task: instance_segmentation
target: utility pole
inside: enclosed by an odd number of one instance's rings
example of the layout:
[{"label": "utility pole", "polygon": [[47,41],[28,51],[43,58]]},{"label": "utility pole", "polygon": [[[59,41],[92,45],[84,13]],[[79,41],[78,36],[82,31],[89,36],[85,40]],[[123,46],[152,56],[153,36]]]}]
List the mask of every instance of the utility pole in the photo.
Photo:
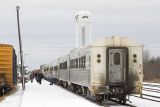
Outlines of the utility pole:
[{"label": "utility pole", "polygon": [[20,29],[19,15],[19,11],[20,7],[18,6],[16,6],[17,15],[17,19],[18,31],[19,45],[20,55],[21,67],[22,81],[22,90],[25,90],[25,85],[24,72],[24,66],[23,57],[22,44],[21,36]]}]

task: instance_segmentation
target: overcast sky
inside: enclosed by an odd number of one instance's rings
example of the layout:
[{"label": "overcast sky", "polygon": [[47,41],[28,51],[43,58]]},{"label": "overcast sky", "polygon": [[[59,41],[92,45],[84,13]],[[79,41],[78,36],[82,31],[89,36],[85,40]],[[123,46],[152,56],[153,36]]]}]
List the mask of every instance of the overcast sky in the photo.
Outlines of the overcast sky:
[{"label": "overcast sky", "polygon": [[89,10],[92,14],[92,36],[93,40],[104,37],[116,35],[121,36],[129,37],[134,39],[144,44],[145,48],[149,50],[151,54],[156,55],[160,55],[160,0],[0,0],[0,43],[11,44],[15,47],[16,51],[18,51],[18,36],[17,32],[16,11],[15,9],[16,5],[20,5],[20,13],[21,33],[23,44],[23,48],[25,55],[25,63],[29,66],[28,69],[32,69],[39,68],[39,65],[51,62],[60,56],[68,52],[75,47],[75,37],[76,32],[75,28],[74,15],[80,10]]}]

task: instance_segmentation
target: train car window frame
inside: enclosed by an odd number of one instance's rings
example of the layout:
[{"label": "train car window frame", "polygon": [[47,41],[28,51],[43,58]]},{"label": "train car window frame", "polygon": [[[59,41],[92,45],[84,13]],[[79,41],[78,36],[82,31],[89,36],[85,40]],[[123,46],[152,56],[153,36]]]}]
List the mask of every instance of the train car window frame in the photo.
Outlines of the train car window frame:
[{"label": "train car window frame", "polygon": [[75,63],[75,68],[78,68],[78,58],[76,58],[75,61],[76,65]]},{"label": "train car window frame", "polygon": [[50,71],[53,71],[53,67],[50,67]]},{"label": "train car window frame", "polygon": [[86,56],[83,56],[83,62],[84,60],[83,67],[84,69],[86,66]]},{"label": "train car window frame", "polygon": [[58,70],[58,66],[54,66],[54,70],[57,71]]},{"label": "train car window frame", "polygon": [[50,70],[48,69],[50,68],[46,68],[46,71]]},{"label": "train car window frame", "polygon": [[121,62],[120,54],[121,53],[118,52],[114,53],[114,63],[115,65],[119,65],[121,63],[120,60]]}]

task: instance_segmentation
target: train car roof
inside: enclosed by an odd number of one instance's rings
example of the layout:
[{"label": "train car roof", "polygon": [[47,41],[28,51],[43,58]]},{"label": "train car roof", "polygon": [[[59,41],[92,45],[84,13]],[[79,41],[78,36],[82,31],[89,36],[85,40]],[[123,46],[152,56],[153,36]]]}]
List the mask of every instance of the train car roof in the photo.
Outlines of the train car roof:
[{"label": "train car roof", "polygon": [[13,49],[13,46],[9,44],[0,44],[0,47],[12,47]]},{"label": "train car roof", "polygon": [[93,43],[83,46],[82,46],[78,48],[73,49],[72,48],[71,53],[74,52],[79,51],[77,50],[85,48],[90,47],[101,47],[105,46],[114,47],[143,47],[143,44],[140,43],[135,40],[132,39],[127,37],[113,36],[111,37],[105,37],[92,42]]},{"label": "train car roof", "polygon": [[98,40],[91,43],[91,46],[105,46],[118,47],[116,46],[121,47],[141,47],[144,45],[140,43],[133,39],[127,37],[113,36],[112,37],[108,37],[102,38]]}]

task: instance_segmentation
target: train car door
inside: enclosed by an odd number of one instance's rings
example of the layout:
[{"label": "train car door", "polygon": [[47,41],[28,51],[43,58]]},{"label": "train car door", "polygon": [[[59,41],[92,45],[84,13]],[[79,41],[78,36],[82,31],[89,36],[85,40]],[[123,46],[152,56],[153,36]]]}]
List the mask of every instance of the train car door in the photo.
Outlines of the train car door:
[{"label": "train car door", "polygon": [[108,50],[108,76],[109,82],[110,84],[123,83],[121,84],[125,83],[126,77],[126,69],[127,59],[126,61],[127,57],[127,50],[122,48],[123,49],[119,48],[121,49],[117,48],[113,48],[112,50],[112,48]]}]

